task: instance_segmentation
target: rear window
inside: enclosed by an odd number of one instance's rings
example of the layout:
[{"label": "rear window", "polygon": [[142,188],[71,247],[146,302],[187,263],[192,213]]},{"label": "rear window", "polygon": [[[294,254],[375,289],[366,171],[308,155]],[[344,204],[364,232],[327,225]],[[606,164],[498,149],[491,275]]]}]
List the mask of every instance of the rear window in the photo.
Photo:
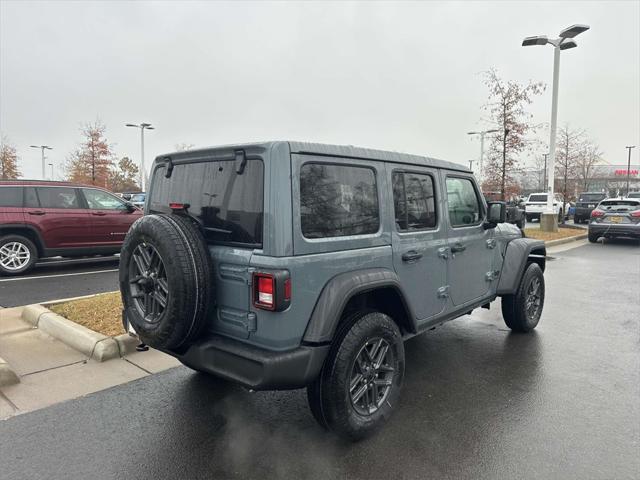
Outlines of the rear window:
[{"label": "rear window", "polygon": [[605,198],[605,195],[597,193],[595,194],[581,194],[579,197],[578,201],[581,202],[597,202]]},{"label": "rear window", "polygon": [[43,208],[74,209],[81,209],[75,188],[63,187],[37,187],[36,189],[39,200],[39,204]]},{"label": "rear window", "polygon": [[22,187],[0,187],[0,207],[22,207],[23,200]]},{"label": "rear window", "polygon": [[634,210],[640,208],[640,201],[628,200],[609,200],[601,202],[598,206],[598,209],[606,211],[611,210],[633,211]]},{"label": "rear window", "polygon": [[329,164],[309,163],[302,166],[300,173],[300,204],[302,233],[307,238],[323,238],[377,233],[379,227],[378,197],[375,174],[372,169],[365,167],[346,166]]},{"label": "rear window", "polygon": [[248,160],[245,168],[242,174],[237,174],[234,160],[228,161],[212,161],[182,164],[175,164],[170,178],[165,178],[165,166],[159,167],[154,175],[149,206],[152,211],[169,213],[169,203],[178,203],[189,204],[188,212],[201,222],[207,241],[217,243],[230,243],[251,246],[261,246],[263,229],[263,186],[264,168],[261,160]]},{"label": "rear window", "polygon": [[547,202],[547,195],[545,194],[539,194],[535,195],[530,195],[528,202]]}]

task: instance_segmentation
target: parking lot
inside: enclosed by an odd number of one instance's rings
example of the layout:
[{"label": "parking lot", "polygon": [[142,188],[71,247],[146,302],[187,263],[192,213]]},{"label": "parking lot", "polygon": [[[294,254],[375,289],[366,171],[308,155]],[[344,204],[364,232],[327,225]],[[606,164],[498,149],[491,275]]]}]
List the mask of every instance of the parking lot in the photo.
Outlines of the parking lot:
[{"label": "parking lot", "polygon": [[21,415],[0,423],[0,437],[13,439],[10,447],[0,449],[0,464],[8,478],[207,478],[615,478],[637,478],[640,474],[639,363],[640,250],[635,242],[620,240],[553,251],[546,273],[547,299],[540,327],[530,335],[513,334],[504,326],[498,303],[407,342],[407,372],[400,408],[385,429],[373,438],[356,444],[344,443],[321,429],[308,412],[304,391],[252,393],[182,367],[32,413]]}]

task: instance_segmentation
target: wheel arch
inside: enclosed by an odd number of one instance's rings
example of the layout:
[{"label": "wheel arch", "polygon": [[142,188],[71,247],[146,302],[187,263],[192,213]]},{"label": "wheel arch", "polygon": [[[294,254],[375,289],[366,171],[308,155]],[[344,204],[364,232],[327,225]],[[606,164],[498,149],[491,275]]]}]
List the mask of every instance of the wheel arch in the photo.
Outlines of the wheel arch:
[{"label": "wheel arch", "polygon": [[513,240],[507,244],[499,282],[497,288],[497,295],[507,295],[515,293],[519,284],[526,267],[530,263],[537,263],[544,273],[546,266],[546,248],[543,241],[526,238],[519,238]]},{"label": "wheel arch", "polygon": [[8,224],[0,226],[0,237],[3,237],[7,235],[20,235],[32,241],[37,248],[39,257],[43,257],[45,254],[45,246],[40,233],[36,228],[28,225],[20,224]]},{"label": "wheel arch", "polygon": [[362,309],[374,309],[389,315],[396,323],[403,334],[417,332],[413,311],[404,293],[396,273],[383,267],[343,273],[336,276],[329,280],[322,290],[315,306],[303,337],[303,341],[307,343],[326,343],[331,341],[338,326],[345,314]]}]

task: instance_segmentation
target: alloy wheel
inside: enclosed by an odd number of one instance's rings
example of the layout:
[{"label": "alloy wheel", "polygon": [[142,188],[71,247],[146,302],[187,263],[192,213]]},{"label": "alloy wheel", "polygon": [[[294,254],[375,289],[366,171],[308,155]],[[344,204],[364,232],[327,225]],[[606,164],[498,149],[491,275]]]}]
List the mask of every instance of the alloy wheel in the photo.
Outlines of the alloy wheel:
[{"label": "alloy wheel", "polygon": [[527,315],[529,319],[535,319],[539,311],[541,303],[541,283],[539,278],[533,278],[529,285],[527,289],[527,293],[525,301],[525,308]]},{"label": "alloy wheel", "polygon": [[376,412],[383,404],[387,398],[392,387],[395,361],[395,355],[389,343],[384,338],[374,338],[367,341],[357,354],[352,367],[349,388],[352,405],[359,414],[368,416]]},{"label": "alloy wheel", "polygon": [[162,259],[155,247],[147,243],[142,243],[136,247],[132,255],[132,260],[129,266],[129,282],[134,305],[146,322],[153,324],[159,320],[167,305],[169,293],[165,267]]},{"label": "alloy wheel", "polygon": [[31,253],[29,249],[25,244],[18,242],[8,242],[0,247],[0,265],[5,269],[9,271],[18,271],[25,267],[31,259]]}]

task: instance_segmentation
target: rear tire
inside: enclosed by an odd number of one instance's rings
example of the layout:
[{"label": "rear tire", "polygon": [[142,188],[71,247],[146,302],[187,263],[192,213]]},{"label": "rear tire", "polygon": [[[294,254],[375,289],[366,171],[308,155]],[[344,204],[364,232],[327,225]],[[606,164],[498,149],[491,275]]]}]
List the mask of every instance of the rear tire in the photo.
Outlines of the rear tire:
[{"label": "rear tire", "polygon": [[588,241],[591,243],[597,243],[598,239],[599,239],[599,235],[589,232],[588,235]]},{"label": "rear tire", "polygon": [[507,326],[511,329],[518,332],[528,332],[535,329],[540,319],[544,304],[545,290],[544,276],[541,267],[536,263],[531,263],[526,267],[518,288],[514,295],[506,295],[502,297],[502,310],[503,318]]},{"label": "rear tire", "polygon": [[32,269],[38,259],[38,252],[36,247],[32,241],[27,238],[20,235],[7,235],[0,238],[0,274],[5,275],[20,275],[25,273]]},{"label": "rear tire", "polygon": [[404,349],[402,337],[397,326],[390,317],[382,313],[375,312],[360,312],[342,322],[337,332],[319,377],[307,389],[308,402],[314,418],[324,427],[343,437],[353,440],[359,440],[372,434],[387,421],[399,400],[404,374]]}]

